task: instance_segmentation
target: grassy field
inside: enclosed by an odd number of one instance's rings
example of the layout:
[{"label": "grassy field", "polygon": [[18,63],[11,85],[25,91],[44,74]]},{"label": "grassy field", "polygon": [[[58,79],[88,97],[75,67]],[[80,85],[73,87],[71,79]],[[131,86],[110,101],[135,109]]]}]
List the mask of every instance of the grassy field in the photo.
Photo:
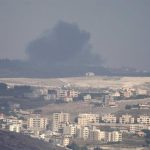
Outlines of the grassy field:
[{"label": "grassy field", "polygon": [[[140,100],[125,100],[121,102],[118,103],[118,107],[111,108],[109,107],[96,107],[95,105],[91,104],[88,102],[83,102],[83,101],[67,103],[53,104],[49,104],[45,106],[37,108],[42,110],[44,115],[51,115],[52,113],[59,112],[65,112],[69,113],[74,116],[75,116],[80,113],[97,113],[101,115],[108,113],[116,113],[116,114],[124,112],[123,113],[133,112],[132,111],[126,110],[125,109],[126,104],[131,104],[136,103],[136,104],[138,103],[150,101],[150,99],[144,99]],[[144,112],[147,111],[146,109]],[[134,111],[136,111],[135,109]]]}]

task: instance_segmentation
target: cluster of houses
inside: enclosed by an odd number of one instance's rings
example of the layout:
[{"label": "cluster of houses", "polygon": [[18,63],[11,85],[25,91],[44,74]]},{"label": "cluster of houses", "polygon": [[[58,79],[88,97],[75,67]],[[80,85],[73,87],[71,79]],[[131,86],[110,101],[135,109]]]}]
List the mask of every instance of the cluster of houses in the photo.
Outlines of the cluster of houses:
[{"label": "cluster of houses", "polygon": [[71,102],[74,100],[72,99],[78,97],[79,93],[79,92],[73,89],[60,89],[62,88],[55,89],[39,88],[34,88],[33,92],[31,93],[25,93],[25,97],[30,98],[34,98],[43,97],[45,101],[46,100],[61,100],[65,102]]},{"label": "cluster of houses", "polygon": [[[56,87],[46,87],[34,86],[18,85],[14,86],[6,85],[6,92],[3,93],[8,93],[12,94],[12,90],[13,92],[15,90],[14,94],[17,93],[26,98],[35,99],[40,97],[41,98],[45,100],[50,101],[60,100],[66,102],[71,102],[75,100],[82,100],[87,102],[90,101],[95,100],[104,102],[104,106],[105,105],[115,106],[114,100],[119,100],[132,98],[136,98],[139,96],[150,96],[150,92],[148,89],[140,88],[121,87],[118,89],[111,87],[105,89],[101,89],[79,88],[75,87],[72,85],[65,87],[66,86]],[[95,93],[95,97],[94,95]]]},{"label": "cluster of houses", "polygon": [[[71,102],[75,99],[73,98],[78,98],[82,93],[82,100],[87,101],[92,101],[90,100],[95,99],[95,97],[93,98],[89,90],[82,92],[81,93],[80,89],[76,90],[72,88],[71,89],[61,88],[50,89],[44,88],[35,88],[32,93],[29,93],[24,96],[31,97],[36,97],[43,96],[45,100],[63,100],[65,102]],[[139,96],[149,96],[150,94],[146,89],[142,89],[138,88],[139,89],[131,88],[121,88],[119,89],[115,89],[101,90],[99,94],[101,93],[105,94],[104,95],[100,97],[102,98],[98,97],[99,99],[97,100],[101,100],[106,97],[112,100],[112,99],[116,100],[121,99],[135,98]],[[94,93],[93,91],[92,93]]]},{"label": "cluster of houses", "polygon": [[113,114],[105,114],[101,116],[98,114],[78,114],[77,118],[73,121],[71,121],[71,114],[62,112],[57,113],[53,113],[52,117],[48,116],[44,116],[39,113],[32,113],[25,111],[21,111],[15,116],[5,116],[4,114],[0,114],[0,128],[3,130],[8,130],[14,132],[22,133],[30,136],[34,138],[38,138],[46,141],[65,146],[72,142],[72,140],[77,139],[88,141],[103,143],[107,143],[111,142],[112,143],[121,142],[123,139],[123,132],[129,133],[142,135],[145,134],[141,131],[144,129],[150,130],[150,116],[146,115],[139,115],[138,117],[134,117],[128,114],[124,114],[118,117]]}]

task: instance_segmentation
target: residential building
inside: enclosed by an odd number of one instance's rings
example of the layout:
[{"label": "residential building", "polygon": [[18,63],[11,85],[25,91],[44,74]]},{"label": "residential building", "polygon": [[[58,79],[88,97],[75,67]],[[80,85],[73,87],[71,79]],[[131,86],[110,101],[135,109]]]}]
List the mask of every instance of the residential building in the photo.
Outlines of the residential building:
[{"label": "residential building", "polygon": [[137,123],[142,124],[150,124],[150,116],[144,115],[142,115],[137,118]]},{"label": "residential building", "polygon": [[77,137],[79,138],[83,138],[81,139],[87,140],[89,136],[89,128],[87,127],[81,127],[81,126],[77,128]]},{"label": "residential building", "polygon": [[42,117],[42,116],[38,114],[33,114],[35,115],[31,115],[27,120],[27,125],[29,129],[42,130],[46,129],[46,128],[48,124],[48,119],[46,117]]},{"label": "residential building", "polygon": [[63,123],[69,123],[70,121],[70,114],[61,112],[59,113],[53,113],[53,131],[58,132],[60,128],[60,125]]},{"label": "residential building", "polygon": [[9,127],[9,131],[20,133],[21,131],[21,125],[19,124],[10,124]]},{"label": "residential building", "polygon": [[21,124],[22,126],[23,122],[23,121],[19,119],[18,118],[13,116],[10,116],[2,120],[5,122],[7,122],[5,123],[9,125],[10,124]]},{"label": "residential building", "polygon": [[111,114],[104,114],[106,115],[102,116],[101,120],[103,121],[101,122],[110,123],[116,123],[117,119],[115,115]]},{"label": "residential building", "polygon": [[67,90],[65,90],[61,89],[57,91],[57,95],[58,99],[62,99],[66,97],[67,97],[68,93],[67,95]]},{"label": "residential building", "polygon": [[133,115],[126,114],[124,115],[122,115],[119,119],[119,123],[124,124],[133,124],[135,121],[134,117],[131,116]]},{"label": "residential building", "polygon": [[78,125],[82,126],[86,126],[90,123],[99,123],[99,114],[79,114],[78,117]]},{"label": "residential building", "polygon": [[105,132],[105,142],[118,142],[122,141],[122,133],[121,133],[117,131],[108,131],[110,132]]},{"label": "residential building", "polygon": [[102,140],[101,131],[97,129],[93,129],[95,130],[90,130],[89,133],[89,140],[92,141],[101,141]]},{"label": "residential building", "polygon": [[134,133],[141,131],[144,129],[150,130],[150,126],[145,124],[131,124],[129,128],[129,132]]}]

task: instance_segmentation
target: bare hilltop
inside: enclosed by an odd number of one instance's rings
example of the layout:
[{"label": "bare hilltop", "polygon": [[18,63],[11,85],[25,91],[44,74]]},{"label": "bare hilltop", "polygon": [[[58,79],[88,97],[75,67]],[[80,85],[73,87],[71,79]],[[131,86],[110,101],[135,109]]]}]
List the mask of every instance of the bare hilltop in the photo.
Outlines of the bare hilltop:
[{"label": "bare hilltop", "polygon": [[88,77],[82,76],[84,77],[78,77],[60,78],[0,78],[0,82],[6,83],[9,85],[27,85],[39,87],[55,87],[70,86],[82,88],[89,88],[87,87],[94,88],[107,88],[111,87],[113,88],[128,87],[143,86],[145,89],[146,87],[149,88],[150,86],[150,77],[117,77],[99,76]]}]

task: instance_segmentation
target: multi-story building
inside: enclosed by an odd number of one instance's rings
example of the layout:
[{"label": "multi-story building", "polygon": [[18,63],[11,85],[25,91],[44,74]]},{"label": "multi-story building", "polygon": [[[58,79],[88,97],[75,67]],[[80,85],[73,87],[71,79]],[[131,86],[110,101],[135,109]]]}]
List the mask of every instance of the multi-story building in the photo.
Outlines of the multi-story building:
[{"label": "multi-story building", "polygon": [[79,95],[78,91],[76,91],[72,89],[73,90],[68,90],[67,92],[67,96],[72,98],[77,97],[78,97],[78,93]]},{"label": "multi-story building", "polygon": [[83,138],[84,140],[97,141],[112,142],[117,142],[122,141],[122,133],[118,131],[102,131],[98,129],[95,128],[91,129],[89,128],[91,127],[79,127],[81,128],[77,128],[77,137],[79,138]]},{"label": "multi-story building", "polygon": [[89,135],[89,140],[92,141],[99,141],[100,139],[100,130],[90,130]]},{"label": "multi-story building", "polygon": [[81,139],[87,140],[89,137],[89,128],[85,126],[83,127],[84,126],[79,126],[77,129],[77,137],[79,138],[83,138]]},{"label": "multi-story building", "polygon": [[122,133],[121,133],[117,131],[108,131],[110,132],[105,132],[105,142],[117,142],[122,141]]},{"label": "multi-story building", "polygon": [[70,114],[61,112],[62,113],[54,113],[53,116],[53,130],[54,132],[58,132],[62,123],[69,123],[70,121]]},{"label": "multi-story building", "polygon": [[112,114],[104,114],[106,115],[102,116],[101,120],[103,121],[101,122],[110,123],[116,123],[117,119],[116,116],[115,116]]},{"label": "multi-story building", "polygon": [[150,130],[150,126],[145,124],[144,125],[142,124],[131,124],[129,127],[129,132],[134,133],[141,131],[144,129]]},{"label": "multi-story building", "polygon": [[137,118],[137,123],[142,124],[150,124],[150,116],[144,115],[142,115]]},{"label": "multi-story building", "polygon": [[119,123],[124,124],[133,124],[135,121],[134,117],[131,116],[133,115],[126,114],[124,115],[122,115],[119,119]]},{"label": "multi-story building", "polygon": [[67,94],[67,90],[63,90],[61,89],[57,91],[57,95],[58,99],[62,99],[66,97],[67,97],[68,93]]},{"label": "multi-story building", "polygon": [[16,132],[18,133],[21,132],[21,125],[19,124],[10,124],[9,127],[9,131]]},{"label": "multi-story building", "polygon": [[16,117],[10,116],[7,118],[3,119],[4,123],[5,121],[7,125],[8,123],[8,125],[11,124],[18,124],[22,125],[23,123],[24,122]]},{"label": "multi-story building", "polygon": [[46,129],[46,128],[48,124],[48,119],[45,117],[40,116],[42,115],[36,114],[35,115],[31,115],[27,120],[27,127],[31,129],[40,130]]},{"label": "multi-story building", "polygon": [[78,125],[82,126],[86,126],[90,123],[99,123],[99,114],[79,114],[78,119]]}]

